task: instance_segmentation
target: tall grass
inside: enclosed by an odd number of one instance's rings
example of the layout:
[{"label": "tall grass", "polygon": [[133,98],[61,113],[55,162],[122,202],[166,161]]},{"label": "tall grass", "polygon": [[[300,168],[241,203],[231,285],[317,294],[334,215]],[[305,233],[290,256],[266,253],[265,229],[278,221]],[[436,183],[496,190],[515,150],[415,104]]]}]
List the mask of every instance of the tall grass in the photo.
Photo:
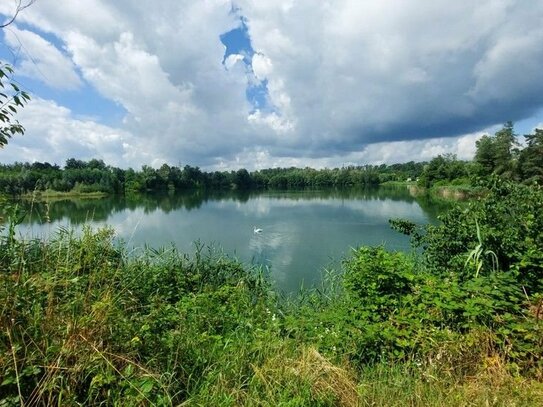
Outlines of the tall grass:
[{"label": "tall grass", "polygon": [[[346,317],[351,304],[341,288],[341,277],[331,274],[332,283],[317,289],[304,291],[295,299],[287,301],[274,292],[258,269],[249,268],[212,250],[199,246],[193,256],[178,253],[174,248],[156,250],[148,248],[130,257],[123,247],[116,244],[111,229],[92,230],[86,227],[80,235],[62,229],[48,240],[18,240],[13,233],[4,233],[0,243],[0,406],[143,405],[159,406],[182,405],[343,406],[422,405],[543,405],[543,390],[540,382],[513,375],[498,354],[489,354],[483,345],[486,337],[484,332],[456,338],[470,338],[471,343],[439,343],[423,358],[408,357],[392,363],[358,363],[356,331],[362,329]],[[463,359],[470,365],[464,369],[457,369]]]}]

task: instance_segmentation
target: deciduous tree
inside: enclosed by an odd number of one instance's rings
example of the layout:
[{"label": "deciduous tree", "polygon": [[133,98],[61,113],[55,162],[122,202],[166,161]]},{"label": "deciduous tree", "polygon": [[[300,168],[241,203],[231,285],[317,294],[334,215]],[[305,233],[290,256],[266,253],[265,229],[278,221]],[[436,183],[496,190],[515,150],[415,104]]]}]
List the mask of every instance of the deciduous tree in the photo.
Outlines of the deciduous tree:
[{"label": "deciduous tree", "polygon": [[22,90],[13,78],[13,68],[8,65],[0,63],[0,148],[8,143],[8,139],[17,134],[24,134],[25,129],[18,121],[15,116],[19,108],[22,108],[30,100],[30,96],[26,92]]}]

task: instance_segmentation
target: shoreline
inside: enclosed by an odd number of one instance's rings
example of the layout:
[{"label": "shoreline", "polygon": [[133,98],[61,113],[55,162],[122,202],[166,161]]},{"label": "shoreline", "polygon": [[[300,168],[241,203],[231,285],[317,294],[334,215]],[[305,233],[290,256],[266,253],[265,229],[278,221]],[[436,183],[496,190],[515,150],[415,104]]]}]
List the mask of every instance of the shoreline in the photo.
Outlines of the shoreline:
[{"label": "shoreline", "polygon": [[110,194],[103,192],[85,192],[71,191],[67,192],[53,191],[33,191],[35,192],[22,194],[18,197],[21,199],[28,200],[38,200],[55,199],[71,198],[90,199],[97,199],[104,198]]}]

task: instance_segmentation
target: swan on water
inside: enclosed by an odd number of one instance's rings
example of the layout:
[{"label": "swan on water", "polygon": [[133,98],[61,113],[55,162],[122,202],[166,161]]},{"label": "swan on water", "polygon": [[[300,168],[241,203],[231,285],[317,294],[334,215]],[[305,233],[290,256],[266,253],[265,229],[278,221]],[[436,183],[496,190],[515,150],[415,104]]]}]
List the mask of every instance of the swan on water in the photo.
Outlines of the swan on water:
[{"label": "swan on water", "polygon": [[263,230],[260,228],[255,227],[257,226],[253,226],[253,230],[255,234],[258,234],[262,232]]}]

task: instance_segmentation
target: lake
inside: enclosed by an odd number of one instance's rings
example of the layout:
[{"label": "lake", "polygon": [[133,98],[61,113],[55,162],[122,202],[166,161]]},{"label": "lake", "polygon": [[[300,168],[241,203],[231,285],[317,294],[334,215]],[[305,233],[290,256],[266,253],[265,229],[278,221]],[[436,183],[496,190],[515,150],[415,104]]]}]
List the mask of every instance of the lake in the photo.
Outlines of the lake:
[{"label": "lake", "polygon": [[[51,200],[47,203],[24,203],[28,207],[32,206],[32,212],[18,230],[23,237],[45,237],[63,227],[79,228],[86,223],[97,227],[108,225],[115,229],[116,236],[136,251],[145,245],[155,247],[175,245],[181,252],[194,253],[196,245],[211,246],[245,263],[261,266],[280,290],[291,292],[298,290],[302,285],[309,286],[319,282],[326,268],[337,268],[353,247],[364,245],[383,245],[392,250],[410,250],[409,239],[389,227],[388,219],[405,218],[420,224],[433,223],[441,209],[427,201],[414,199],[405,188],[379,188],[374,189],[279,191],[244,192],[240,191],[216,192],[195,191],[190,193],[154,195],[119,196],[96,199]],[[254,233],[254,227],[261,228],[262,233]]]}]

